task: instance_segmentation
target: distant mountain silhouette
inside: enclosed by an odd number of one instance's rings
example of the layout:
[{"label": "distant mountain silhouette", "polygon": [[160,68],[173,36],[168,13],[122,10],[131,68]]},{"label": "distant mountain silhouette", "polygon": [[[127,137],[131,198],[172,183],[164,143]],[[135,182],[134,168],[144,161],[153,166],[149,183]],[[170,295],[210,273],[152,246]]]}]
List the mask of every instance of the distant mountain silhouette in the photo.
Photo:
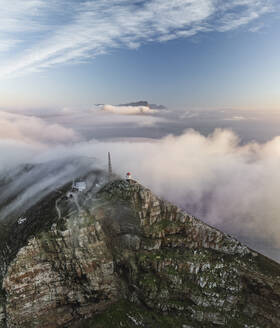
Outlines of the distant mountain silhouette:
[{"label": "distant mountain silhouette", "polygon": [[154,104],[150,104],[146,101],[141,100],[141,101],[134,102],[117,105],[120,106],[131,106],[135,107],[142,106],[148,107],[152,109],[166,109],[166,107],[162,105]]}]

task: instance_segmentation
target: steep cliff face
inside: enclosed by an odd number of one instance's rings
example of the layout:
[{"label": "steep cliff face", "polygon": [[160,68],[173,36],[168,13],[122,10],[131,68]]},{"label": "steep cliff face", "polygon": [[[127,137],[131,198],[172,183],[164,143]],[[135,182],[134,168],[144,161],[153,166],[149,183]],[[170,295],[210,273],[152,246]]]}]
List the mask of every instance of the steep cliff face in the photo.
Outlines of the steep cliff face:
[{"label": "steep cliff face", "polygon": [[[8,252],[1,257],[1,271],[3,275],[2,290],[0,294],[0,327],[155,327],[242,327],[246,328],[280,327],[280,265],[249,249],[231,237],[207,225],[173,205],[158,198],[149,190],[134,181],[117,180],[106,185],[95,194],[94,188],[82,193],[67,194],[67,187],[53,201],[54,213],[46,210],[43,215],[49,223],[41,229],[31,230],[16,252]],[[41,216],[33,219],[41,223]]]}]

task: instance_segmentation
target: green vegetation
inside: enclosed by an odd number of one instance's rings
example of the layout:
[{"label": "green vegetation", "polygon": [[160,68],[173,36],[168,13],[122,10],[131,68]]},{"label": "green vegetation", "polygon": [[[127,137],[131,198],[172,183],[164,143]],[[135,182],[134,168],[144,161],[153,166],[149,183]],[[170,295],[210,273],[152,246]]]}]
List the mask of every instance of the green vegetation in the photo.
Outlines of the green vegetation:
[{"label": "green vegetation", "polygon": [[[157,328],[172,328],[176,327],[181,328],[183,324],[188,325],[195,328],[203,328],[203,326],[199,325],[191,320],[183,316],[174,315],[170,314],[164,314],[153,311],[141,305],[132,304],[127,301],[120,301],[112,306],[103,313],[97,315],[92,319],[86,320],[81,323],[76,327],[85,328],[132,328],[142,327]],[[211,325],[206,326],[211,328]]]}]

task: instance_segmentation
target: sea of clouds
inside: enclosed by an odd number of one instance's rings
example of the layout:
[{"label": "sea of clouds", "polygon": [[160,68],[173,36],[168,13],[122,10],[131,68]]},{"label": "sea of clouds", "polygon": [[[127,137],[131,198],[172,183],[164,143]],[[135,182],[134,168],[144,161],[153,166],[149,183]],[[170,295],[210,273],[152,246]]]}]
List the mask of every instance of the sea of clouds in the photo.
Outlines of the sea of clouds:
[{"label": "sea of clouds", "polygon": [[[137,109],[128,109],[129,113],[125,115],[125,107],[120,107],[108,112],[106,105],[91,110],[79,111],[64,109],[45,117],[39,112],[0,112],[0,173],[5,174],[13,171],[18,165],[26,163],[43,163],[43,171],[29,174],[33,182],[28,185],[28,193],[24,201],[45,189],[77,176],[80,168],[83,174],[86,165],[106,170],[107,162],[107,152],[111,152],[114,171],[122,177],[128,171],[132,172],[133,177],[162,197],[177,204],[208,223],[233,235],[255,248],[279,260],[275,250],[280,247],[280,204],[279,200],[280,172],[280,137],[276,136],[264,142],[246,141],[229,128],[218,128],[209,133],[203,133],[193,129],[179,130],[175,133],[168,132],[168,123],[173,130],[175,117],[169,114],[147,113]],[[48,163],[57,163],[60,169],[51,174],[51,169],[44,175]],[[77,165],[77,158],[88,159],[81,165]],[[190,116],[185,112],[185,116],[188,121]],[[65,169],[61,170],[62,164]]]}]

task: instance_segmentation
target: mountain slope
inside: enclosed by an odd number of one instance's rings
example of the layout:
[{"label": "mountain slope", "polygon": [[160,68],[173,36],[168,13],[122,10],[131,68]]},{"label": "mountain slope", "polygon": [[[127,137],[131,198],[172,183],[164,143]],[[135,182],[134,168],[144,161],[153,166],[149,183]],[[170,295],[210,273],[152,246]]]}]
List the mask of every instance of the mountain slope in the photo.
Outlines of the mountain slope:
[{"label": "mountain slope", "polygon": [[[0,265],[3,276],[3,284],[0,299],[0,327],[180,327],[184,328],[195,327],[280,327],[280,265],[253,251],[229,236],[207,225],[173,205],[158,198],[149,190],[134,181],[117,180],[107,184],[96,193],[98,182],[91,180],[86,191],[69,193],[70,185],[66,185],[54,194],[50,194],[36,204],[37,213],[32,220],[36,228],[28,228],[29,222],[24,223],[28,232],[16,252],[8,252],[9,256],[2,254]],[[17,239],[18,235],[11,237]]]}]

